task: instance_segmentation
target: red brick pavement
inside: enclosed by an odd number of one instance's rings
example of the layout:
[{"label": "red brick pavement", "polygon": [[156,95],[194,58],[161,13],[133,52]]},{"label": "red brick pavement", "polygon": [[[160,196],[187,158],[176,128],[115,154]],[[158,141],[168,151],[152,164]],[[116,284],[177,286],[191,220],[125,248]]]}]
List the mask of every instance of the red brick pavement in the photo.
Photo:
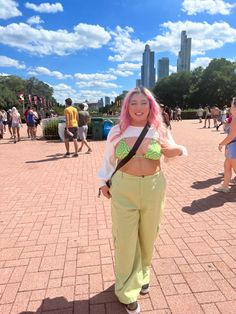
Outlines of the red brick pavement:
[{"label": "red brick pavement", "polygon": [[[81,153],[78,158],[63,159],[64,147],[62,142],[30,141],[25,137],[21,142],[14,144],[5,139],[0,141],[0,171],[1,175],[0,206],[0,313],[89,314],[119,314],[126,313],[113,294],[114,275],[111,230],[110,204],[107,199],[97,199],[96,173],[100,165],[105,142],[90,142],[94,152],[89,155]],[[149,314],[187,313],[200,314],[232,314],[236,312],[236,186],[229,195],[212,192],[212,185],[220,183],[220,177],[216,174],[223,169],[223,154],[217,151],[217,145],[224,135],[212,129],[200,129],[201,125],[195,121],[173,122],[173,131],[176,141],[185,145],[189,151],[189,156],[164,167],[168,183],[166,210],[159,238],[156,243],[152,267],[151,294],[140,298],[142,313]],[[25,126],[22,131],[25,135]]]}]

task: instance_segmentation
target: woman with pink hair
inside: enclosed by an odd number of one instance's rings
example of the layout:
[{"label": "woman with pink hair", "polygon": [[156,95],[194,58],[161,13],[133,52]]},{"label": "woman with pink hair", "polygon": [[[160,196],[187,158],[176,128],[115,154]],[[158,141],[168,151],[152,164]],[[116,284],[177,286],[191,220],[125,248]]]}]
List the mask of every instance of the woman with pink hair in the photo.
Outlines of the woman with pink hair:
[{"label": "woman with pink hair", "polygon": [[[108,135],[103,164],[98,174],[100,181],[100,191],[106,198],[111,199],[112,215],[112,229],[115,252],[115,293],[121,303],[125,305],[126,313],[140,313],[140,307],[137,300],[139,295],[149,293],[150,273],[150,268],[154,245],[164,210],[166,183],[165,177],[161,170],[161,164],[160,160],[162,155],[169,158],[187,154],[186,149],[182,146],[176,144],[162,121],[162,115],[160,107],[149,90],[142,88],[135,88],[130,91],[124,99],[120,117],[120,123],[112,128]],[[117,171],[114,173],[117,164],[128,155],[144,127],[147,131],[134,156]],[[110,188],[106,183],[112,176]]]}]

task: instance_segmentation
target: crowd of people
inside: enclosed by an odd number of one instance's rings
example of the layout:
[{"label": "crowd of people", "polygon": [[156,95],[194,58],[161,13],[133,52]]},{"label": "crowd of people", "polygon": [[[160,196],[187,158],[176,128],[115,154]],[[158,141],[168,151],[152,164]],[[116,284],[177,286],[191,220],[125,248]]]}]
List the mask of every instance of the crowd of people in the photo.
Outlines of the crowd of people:
[{"label": "crowd of people", "polygon": [[[161,157],[165,156],[164,160],[174,159],[180,156],[187,156],[187,151],[184,146],[176,144],[171,134],[171,120],[181,121],[181,108],[178,106],[173,110],[164,105],[157,102],[151,92],[144,88],[136,88],[128,92],[122,105],[119,123],[111,128],[107,139],[102,166],[98,173],[100,194],[111,200],[112,218],[112,231],[115,253],[115,293],[118,299],[124,306],[127,313],[139,314],[141,310],[138,301],[139,294],[144,295],[150,292],[150,269],[154,246],[164,212],[166,188],[166,180],[161,165]],[[218,131],[221,125],[227,135],[219,144],[218,148],[221,153],[224,147],[225,158],[223,175],[224,179],[221,185],[214,187],[214,191],[227,193],[231,191],[229,185],[236,185],[236,177],[232,180],[232,173],[236,171],[236,98],[233,98],[230,108],[225,105],[221,111],[216,104],[213,108],[199,106],[197,113],[200,123],[204,122],[203,128],[210,127],[213,120],[213,126]],[[79,104],[79,111],[73,106],[71,98],[66,98],[65,103],[65,128],[64,133],[66,153],[64,157],[70,156],[70,140],[74,145],[74,152],[71,157],[77,157],[85,145],[88,154],[93,152],[87,140],[88,124],[90,120],[90,116],[85,104]],[[20,140],[20,129],[22,125],[21,117],[17,109],[14,107],[8,111],[0,110],[0,136],[3,137],[8,130],[15,143]],[[41,118],[35,107],[29,106],[24,113],[28,137],[32,140],[36,139],[37,126]],[[78,137],[82,141],[78,148]]]},{"label": "crowd of people", "polygon": [[[16,107],[12,107],[12,108],[6,111],[3,108],[0,112],[0,138],[3,138],[7,131],[9,132],[10,136],[10,139],[12,139],[15,144],[21,140],[21,134],[20,130],[23,126],[21,116],[19,112]],[[41,118],[40,114],[37,111],[36,107],[27,106],[29,107],[23,113],[27,128],[27,133],[28,137],[32,140],[36,140],[37,138],[37,126],[40,124]],[[7,129],[8,126],[8,130]]]}]

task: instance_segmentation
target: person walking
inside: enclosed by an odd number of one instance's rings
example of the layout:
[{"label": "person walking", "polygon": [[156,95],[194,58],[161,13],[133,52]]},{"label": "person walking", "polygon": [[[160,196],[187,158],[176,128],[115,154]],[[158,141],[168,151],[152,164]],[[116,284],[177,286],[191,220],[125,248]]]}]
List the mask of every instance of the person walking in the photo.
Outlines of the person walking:
[{"label": "person walking", "polygon": [[223,141],[219,144],[218,148],[221,152],[224,145],[225,147],[225,152],[224,173],[224,179],[223,183],[219,186],[214,187],[213,190],[219,192],[226,192],[224,193],[230,192],[230,190],[229,186],[231,179],[232,175],[232,171],[233,169],[236,174],[236,98],[233,98],[232,105],[231,103],[231,108],[232,120],[229,127],[228,134]]},{"label": "person walking", "polygon": [[14,143],[16,143],[16,134],[17,136],[18,143],[20,140],[20,128],[22,127],[22,123],[20,114],[16,108],[17,107],[12,107],[12,127],[13,133]]},{"label": "person walking", "polygon": [[209,106],[208,105],[204,108],[205,116],[204,127],[202,128],[206,128],[206,125],[208,121],[208,128],[210,128],[211,116],[211,110]]},{"label": "person walking", "polygon": [[12,125],[12,109],[9,109],[7,112],[7,118],[8,130],[11,136],[10,138],[12,138],[10,139],[14,138],[13,136]]},{"label": "person walking", "polygon": [[88,128],[88,123],[90,120],[90,116],[88,111],[86,110],[85,109],[85,104],[81,103],[83,104],[79,104],[79,108],[80,108],[78,115],[78,127],[79,137],[81,141],[80,149],[79,147],[78,152],[81,152],[84,145],[86,146],[88,150],[87,151],[86,153],[88,154],[92,152],[92,150],[88,143],[86,139],[87,138]]},{"label": "person walking", "polygon": [[216,129],[218,131],[220,126],[223,125],[223,129],[224,127],[225,122],[226,124],[227,112],[227,107],[226,104],[220,112],[219,118],[219,122],[221,123],[217,124]]},{"label": "person walking", "polygon": [[66,109],[65,107],[64,113],[66,121],[66,126],[64,134],[65,140],[66,153],[65,153],[64,157],[68,157],[70,155],[69,146],[69,142],[71,139],[73,140],[75,153],[71,156],[74,157],[78,157],[78,145],[77,141],[78,131],[78,112],[76,108],[72,106],[72,102],[71,98],[67,98],[66,100],[65,98],[65,103]]},{"label": "person walking", "polygon": [[3,113],[0,109],[0,139],[3,139],[4,129],[3,117]]},{"label": "person walking", "polygon": [[199,123],[202,123],[202,120],[204,111],[201,105],[199,105],[199,107],[197,111],[197,115],[199,119]]},{"label": "person walking", "polygon": [[169,116],[167,112],[166,113],[166,109],[164,105],[165,104],[160,104],[160,106],[162,113],[162,117],[163,121],[167,128],[169,128],[171,131],[171,126]]},{"label": "person walking", "polygon": [[28,113],[31,109],[32,110],[31,106],[29,105],[26,110],[25,110],[23,114],[24,116],[27,127],[27,134],[29,139],[31,137],[32,138],[30,130],[30,126],[28,124]]},{"label": "person walking", "polygon": [[[111,199],[112,217],[112,230],[115,253],[115,293],[120,302],[125,305],[126,313],[140,313],[140,306],[138,302],[138,295],[149,293],[150,285],[150,267],[155,241],[160,225],[164,210],[166,182],[161,166],[160,160],[162,155],[168,158],[186,154],[186,149],[182,146],[175,144],[168,130],[163,123],[161,109],[150,91],[144,88],[135,88],[130,91],[124,99],[121,111],[119,124],[111,128],[107,140],[104,156],[103,164],[98,173],[100,191],[104,197]],[[114,173],[116,166],[120,162],[120,168]],[[110,188],[106,183],[111,178]],[[133,156],[134,145],[136,152]],[[130,160],[125,163],[125,158]]]}]

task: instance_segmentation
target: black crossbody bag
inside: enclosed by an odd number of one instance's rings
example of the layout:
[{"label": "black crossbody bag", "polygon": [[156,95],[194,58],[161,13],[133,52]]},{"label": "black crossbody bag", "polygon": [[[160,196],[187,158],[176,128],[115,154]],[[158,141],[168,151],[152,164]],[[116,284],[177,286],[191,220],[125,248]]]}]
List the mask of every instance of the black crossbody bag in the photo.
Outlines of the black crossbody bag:
[{"label": "black crossbody bag", "polygon": [[[140,134],[132,148],[126,157],[121,160],[117,165],[116,168],[112,174],[109,180],[106,181],[106,185],[110,188],[111,184],[111,180],[115,173],[129,161],[135,154],[137,150],[142,142],[150,127],[149,123],[147,123]],[[101,193],[101,189],[99,189],[98,197]]]}]

